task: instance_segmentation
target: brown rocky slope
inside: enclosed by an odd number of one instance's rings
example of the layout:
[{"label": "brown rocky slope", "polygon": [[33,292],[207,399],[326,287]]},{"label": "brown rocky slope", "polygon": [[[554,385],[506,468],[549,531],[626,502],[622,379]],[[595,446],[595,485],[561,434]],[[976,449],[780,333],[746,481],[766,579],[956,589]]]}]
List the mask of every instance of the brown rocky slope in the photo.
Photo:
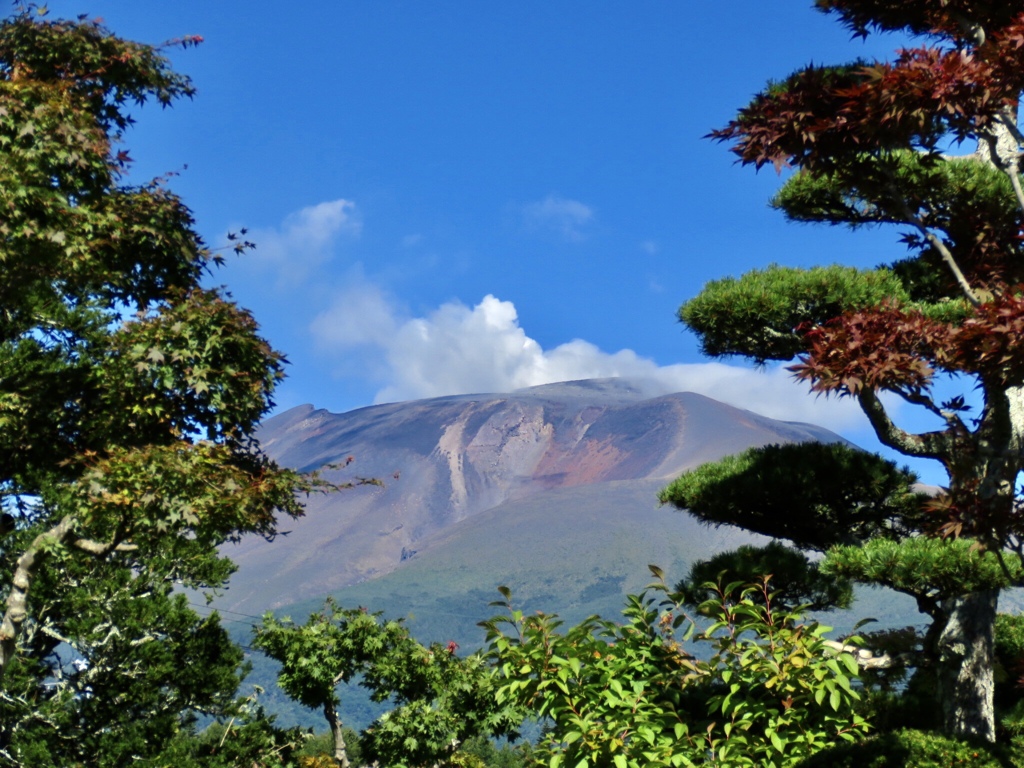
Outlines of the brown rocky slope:
[{"label": "brown rocky slope", "polygon": [[[361,476],[383,479],[384,487],[367,486],[309,500],[305,517],[282,526],[290,532],[270,542],[250,537],[226,552],[240,565],[229,590],[216,603],[223,608],[252,613],[315,598],[407,568],[456,566],[461,540],[478,554],[489,540],[494,573],[502,572],[500,558],[523,561],[523,547],[539,547],[546,541],[545,524],[558,514],[560,531],[573,530],[574,549],[593,549],[593,556],[608,559],[610,543],[594,537],[626,538],[630,529],[650,526],[649,539],[655,541],[668,513],[685,522],[686,516],[655,509],[654,490],[684,470],[754,445],[812,440],[833,441],[841,438],[814,425],[777,421],[691,393],[659,394],[640,381],[605,379],[544,385],[507,394],[466,395],[368,407],[339,415],[303,405],[269,419],[261,428],[260,439],[265,450],[282,464],[308,471],[354,459],[346,468],[325,472],[332,481]],[[729,542],[691,522],[670,535],[686,537],[686,550],[707,554]],[[638,553],[632,568],[642,570],[658,553]],[[599,522],[618,519],[619,529],[599,526]]]}]

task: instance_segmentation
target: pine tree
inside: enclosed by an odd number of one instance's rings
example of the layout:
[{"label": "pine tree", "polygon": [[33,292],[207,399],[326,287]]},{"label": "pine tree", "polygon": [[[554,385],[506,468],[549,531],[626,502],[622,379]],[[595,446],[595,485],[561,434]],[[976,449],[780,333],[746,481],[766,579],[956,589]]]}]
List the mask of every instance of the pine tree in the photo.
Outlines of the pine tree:
[{"label": "pine tree", "polygon": [[[910,255],[872,270],[835,265],[796,270],[777,266],[713,282],[680,308],[680,320],[699,335],[705,353],[714,357],[739,355],[758,362],[795,360],[790,369],[816,393],[856,399],[882,443],[907,456],[938,460],[948,474],[948,488],[934,499],[914,492],[913,476],[878,458],[858,457],[837,447],[803,446],[768,449],[688,474],[663,493],[663,498],[713,523],[731,522],[825,552],[835,572],[864,582],[886,584],[913,595],[933,621],[926,647],[935,668],[943,727],[949,734],[994,739],[992,638],[999,590],[1020,584],[1024,523],[1016,482],[1024,464],[1024,191],[1020,182],[1018,107],[1024,84],[1024,3],[1019,0],[816,0],[817,9],[835,16],[857,36],[896,31],[922,43],[897,52],[892,62],[855,61],[831,66],[809,66],[770,84],[712,138],[727,143],[743,164],[792,170],[772,203],[790,220],[856,227],[895,226]],[[888,392],[933,416],[938,427],[920,434],[895,424],[880,394]],[[936,394],[936,381],[948,375],[964,392],[945,399]],[[969,404],[974,390],[981,406],[973,413]]]}]

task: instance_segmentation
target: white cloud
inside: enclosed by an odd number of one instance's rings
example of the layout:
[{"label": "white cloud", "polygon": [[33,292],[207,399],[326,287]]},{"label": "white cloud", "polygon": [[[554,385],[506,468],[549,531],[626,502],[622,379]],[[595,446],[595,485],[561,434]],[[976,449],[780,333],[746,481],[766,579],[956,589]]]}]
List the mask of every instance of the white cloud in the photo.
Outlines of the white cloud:
[{"label": "white cloud", "polygon": [[254,230],[246,236],[257,245],[253,254],[247,258],[247,266],[252,269],[273,272],[278,287],[293,287],[303,281],[313,271],[329,259],[333,247],[341,236],[358,237],[361,231],[361,222],[354,202],[343,198],[304,208],[287,216],[280,227]]},{"label": "white cloud", "polygon": [[338,350],[342,350],[364,345],[386,348],[393,339],[399,323],[391,303],[379,287],[367,282],[358,274],[350,274],[346,287],[335,299],[331,307],[314,319],[310,327],[314,340],[319,346]]},{"label": "white cloud", "polygon": [[373,363],[368,368],[384,371],[385,384],[377,393],[375,402],[391,402],[456,394],[500,392],[559,381],[620,376],[648,379],[656,392],[692,391],[778,419],[813,422],[839,431],[862,421],[854,403],[809,396],[806,385],[795,382],[782,367],[760,371],[717,363],[660,365],[627,349],[609,353],[579,338],[546,351],[520,327],[514,304],[489,295],[473,308],[458,302],[446,303],[423,317],[404,317],[376,286],[357,281],[338,297],[332,307],[314,320],[310,331],[322,349],[343,352],[357,346],[367,347]]},{"label": "white cloud", "polygon": [[586,238],[586,227],[594,221],[594,212],[590,207],[579,201],[561,197],[552,193],[542,200],[527,204],[523,208],[524,220],[529,228],[554,232],[567,241],[577,242]]}]

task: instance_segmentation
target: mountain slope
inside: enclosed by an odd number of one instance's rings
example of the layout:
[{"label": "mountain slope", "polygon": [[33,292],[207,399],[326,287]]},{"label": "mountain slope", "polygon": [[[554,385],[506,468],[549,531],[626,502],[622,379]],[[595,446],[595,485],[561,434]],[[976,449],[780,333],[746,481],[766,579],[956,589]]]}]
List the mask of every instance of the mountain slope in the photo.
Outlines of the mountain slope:
[{"label": "mountain slope", "polygon": [[[327,478],[341,480],[357,475],[384,479],[384,488],[368,487],[310,499],[305,518],[286,524],[291,532],[270,543],[252,537],[227,551],[240,567],[218,606],[252,613],[318,597],[419,564],[436,550],[441,567],[463,547],[479,553],[496,544],[490,567],[496,572],[517,562],[529,562],[533,574],[557,551],[541,557],[539,545],[526,543],[535,535],[547,546],[552,540],[573,541],[572,548],[606,564],[617,560],[606,548],[625,548],[630,535],[646,534],[630,556],[631,569],[657,559],[639,550],[679,537],[687,552],[663,555],[672,559],[720,549],[711,532],[698,528],[669,534],[666,521],[687,521],[686,515],[655,510],[655,490],[684,470],[754,445],[811,440],[834,441],[838,436],[812,425],[775,421],[692,393],[656,394],[641,382],[612,379],[551,384],[506,394],[460,396],[370,407],[338,415],[304,405],[266,421],[259,435],[265,450],[282,464],[307,471],[355,458],[348,468],[326,472]],[[493,584],[480,582],[479,587],[492,595]],[[617,518],[626,530],[611,525]],[[594,569],[584,563],[571,568]]]}]

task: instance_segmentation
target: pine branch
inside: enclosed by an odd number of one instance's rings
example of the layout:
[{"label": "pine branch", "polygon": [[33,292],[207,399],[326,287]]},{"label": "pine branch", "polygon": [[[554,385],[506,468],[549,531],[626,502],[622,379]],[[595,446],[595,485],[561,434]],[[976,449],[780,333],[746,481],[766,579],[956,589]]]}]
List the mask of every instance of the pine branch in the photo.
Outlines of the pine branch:
[{"label": "pine branch", "polygon": [[971,287],[969,282],[957,263],[952,253],[943,241],[925,225],[921,218],[914,213],[905,202],[901,202],[902,211],[907,223],[915,227],[919,232],[936,250],[953,275],[965,297],[972,306],[979,307],[983,303]]}]

